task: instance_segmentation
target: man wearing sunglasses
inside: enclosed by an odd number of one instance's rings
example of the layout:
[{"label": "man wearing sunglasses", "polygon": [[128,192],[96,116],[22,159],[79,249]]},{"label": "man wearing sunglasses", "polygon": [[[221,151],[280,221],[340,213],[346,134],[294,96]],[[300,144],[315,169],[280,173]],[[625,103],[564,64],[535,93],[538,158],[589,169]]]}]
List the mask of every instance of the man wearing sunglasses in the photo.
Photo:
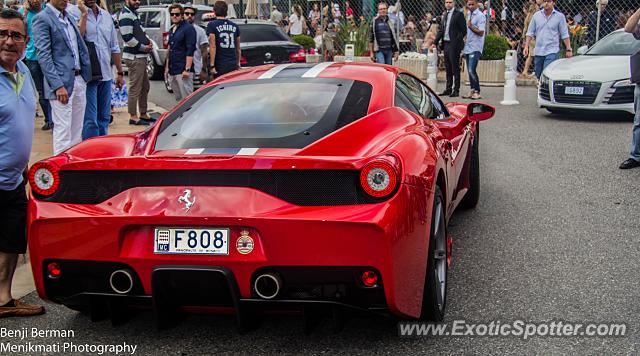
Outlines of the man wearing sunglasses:
[{"label": "man wearing sunglasses", "polygon": [[172,4],[169,9],[172,25],[169,37],[169,52],[165,69],[165,75],[169,76],[171,86],[174,94],[177,101],[180,101],[189,95],[193,92],[193,76],[194,72],[193,61],[193,56],[196,49],[196,32],[193,26],[183,19],[183,10],[181,5],[177,4]]},{"label": "man wearing sunglasses", "polygon": [[184,7],[184,19],[193,26],[196,31],[196,49],[193,56],[193,65],[196,74],[199,74],[199,79],[202,81],[206,80],[206,71],[204,70],[203,63],[208,63],[206,58],[208,51],[208,41],[206,31],[201,27],[195,23],[197,9],[189,4]]},{"label": "man wearing sunglasses", "polygon": [[12,9],[0,10],[0,96],[2,100],[0,107],[0,176],[0,248],[0,317],[37,315],[45,312],[42,306],[28,304],[12,298],[11,289],[12,281],[18,260],[18,255],[26,252],[27,241],[26,236],[27,199],[25,191],[25,180],[24,173],[27,168],[32,144],[36,106],[36,89],[27,66],[19,61],[24,52],[28,39],[25,25],[20,14]]}]

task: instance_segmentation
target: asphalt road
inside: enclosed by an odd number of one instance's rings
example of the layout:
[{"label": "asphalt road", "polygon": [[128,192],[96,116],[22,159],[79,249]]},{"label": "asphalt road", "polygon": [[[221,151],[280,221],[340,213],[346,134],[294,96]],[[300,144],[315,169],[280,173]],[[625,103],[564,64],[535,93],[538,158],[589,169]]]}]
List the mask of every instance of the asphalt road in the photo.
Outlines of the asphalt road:
[{"label": "asphalt road", "polygon": [[[261,328],[246,335],[238,335],[232,317],[190,316],[171,330],[155,331],[151,313],[139,314],[126,324],[114,328],[109,321],[93,323],[84,316],[60,306],[48,304],[46,315],[29,319],[3,319],[0,326],[12,329],[27,327],[73,329],[76,335],[73,339],[27,339],[34,343],[61,342],[119,344],[124,342],[138,346],[137,355],[184,355],[224,353],[260,354],[283,353],[306,354],[494,354],[498,353],[555,354],[634,354],[640,352],[640,285],[638,281],[640,241],[640,169],[621,171],[616,166],[626,158],[629,146],[631,123],[630,118],[612,115],[597,117],[568,117],[551,115],[535,106],[535,88],[519,88],[520,106],[500,107],[502,88],[487,88],[482,90],[486,102],[499,106],[496,117],[481,125],[481,201],[475,210],[455,214],[448,228],[454,239],[453,267],[450,273],[446,322],[462,319],[475,323],[526,321],[536,323],[554,320],[582,323],[601,323],[622,322],[627,324],[627,337],[585,338],[536,337],[528,340],[512,337],[444,337],[398,338],[395,324],[382,318],[351,319],[340,334],[332,334],[329,322],[323,323],[312,335],[304,335],[301,317],[277,316],[267,318]],[[160,82],[154,82],[150,100],[166,107],[175,101],[164,92]],[[33,293],[27,299],[38,300]]]}]

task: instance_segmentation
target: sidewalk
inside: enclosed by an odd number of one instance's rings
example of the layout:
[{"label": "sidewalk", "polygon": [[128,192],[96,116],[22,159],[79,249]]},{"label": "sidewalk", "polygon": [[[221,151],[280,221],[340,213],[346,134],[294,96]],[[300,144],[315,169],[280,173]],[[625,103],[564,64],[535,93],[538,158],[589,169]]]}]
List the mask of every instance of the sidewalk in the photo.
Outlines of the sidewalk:
[{"label": "sidewalk", "polygon": [[[42,116],[38,116],[35,123],[32,150],[30,158],[30,165],[52,155],[52,131],[41,131],[44,120]],[[15,298],[20,298],[32,292],[35,288],[30,264],[28,258],[28,254],[19,257],[18,267],[15,272],[12,287],[12,293]],[[125,108],[118,108],[114,114],[114,120],[113,124],[109,126],[109,134],[122,134],[145,130],[149,126],[139,126],[129,125],[129,116]],[[149,102],[149,113],[165,113],[167,110]]]}]

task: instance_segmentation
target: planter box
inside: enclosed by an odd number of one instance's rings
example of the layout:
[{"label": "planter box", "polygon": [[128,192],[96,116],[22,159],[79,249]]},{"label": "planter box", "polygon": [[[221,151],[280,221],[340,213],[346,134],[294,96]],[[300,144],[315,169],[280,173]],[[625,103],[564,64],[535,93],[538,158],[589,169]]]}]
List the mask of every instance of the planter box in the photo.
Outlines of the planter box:
[{"label": "planter box", "polygon": [[[355,56],[354,58],[354,62],[369,63],[373,63],[370,57],[366,56]],[[335,57],[334,55],[334,62],[345,62],[345,56],[336,55]]]},{"label": "planter box", "polygon": [[[481,86],[503,86],[505,78],[504,76],[505,66],[504,60],[480,60],[478,64],[477,71],[480,81]],[[461,73],[462,81],[467,85],[469,85],[468,76],[466,69],[466,62],[463,61],[461,68]],[[438,72],[438,80],[442,82],[446,81],[446,72],[442,70]]]},{"label": "planter box", "polygon": [[396,60],[394,60],[393,65],[400,68],[404,69],[412,73],[422,80],[426,80],[428,76],[427,70],[428,64],[427,59],[411,58],[399,58]]},{"label": "planter box", "polygon": [[480,81],[481,85],[489,85],[487,86],[496,85],[504,85],[505,76],[504,75],[505,69],[505,65],[504,60],[480,60],[478,64],[477,71]]}]

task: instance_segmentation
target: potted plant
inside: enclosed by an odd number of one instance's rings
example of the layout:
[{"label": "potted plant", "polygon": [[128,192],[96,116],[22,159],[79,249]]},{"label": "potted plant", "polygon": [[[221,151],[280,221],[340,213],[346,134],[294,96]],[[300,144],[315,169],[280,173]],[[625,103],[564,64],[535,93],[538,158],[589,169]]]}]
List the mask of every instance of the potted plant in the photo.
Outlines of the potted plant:
[{"label": "potted plant", "polygon": [[346,20],[348,21],[343,21],[336,31],[335,42],[335,49],[338,54],[334,57],[334,61],[341,62],[345,60],[345,46],[348,44],[354,44],[354,62],[371,62],[369,50],[369,37],[368,35],[370,22],[366,21],[362,21],[357,26],[353,20]]},{"label": "potted plant", "polygon": [[493,34],[488,34],[485,38],[484,46],[482,55],[478,64],[477,71],[480,81],[484,85],[489,85],[493,84],[500,85],[504,84],[505,76],[504,78],[505,66],[504,60],[506,53],[510,48],[510,46],[506,38]]}]

